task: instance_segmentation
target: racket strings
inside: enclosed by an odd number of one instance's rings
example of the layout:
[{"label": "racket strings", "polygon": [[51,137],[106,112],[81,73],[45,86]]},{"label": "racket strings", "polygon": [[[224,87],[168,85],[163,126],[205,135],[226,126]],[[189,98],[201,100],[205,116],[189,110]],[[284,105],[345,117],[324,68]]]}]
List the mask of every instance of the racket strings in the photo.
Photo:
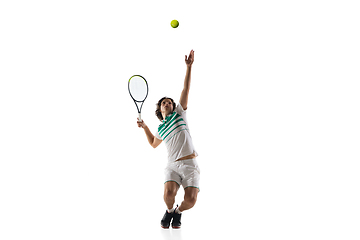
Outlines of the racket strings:
[{"label": "racket strings", "polygon": [[133,76],[129,81],[129,91],[134,100],[138,102],[142,102],[146,99],[148,91],[148,87],[146,81],[146,80],[139,76]]}]

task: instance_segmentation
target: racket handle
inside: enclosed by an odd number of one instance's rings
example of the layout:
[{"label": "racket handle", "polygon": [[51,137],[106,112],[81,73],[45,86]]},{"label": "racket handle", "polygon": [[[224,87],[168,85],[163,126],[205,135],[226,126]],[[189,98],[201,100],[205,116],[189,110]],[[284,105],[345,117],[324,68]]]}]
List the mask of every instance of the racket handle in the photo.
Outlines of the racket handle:
[{"label": "racket handle", "polygon": [[141,115],[141,114],[140,112],[138,118],[140,122],[142,122]]}]

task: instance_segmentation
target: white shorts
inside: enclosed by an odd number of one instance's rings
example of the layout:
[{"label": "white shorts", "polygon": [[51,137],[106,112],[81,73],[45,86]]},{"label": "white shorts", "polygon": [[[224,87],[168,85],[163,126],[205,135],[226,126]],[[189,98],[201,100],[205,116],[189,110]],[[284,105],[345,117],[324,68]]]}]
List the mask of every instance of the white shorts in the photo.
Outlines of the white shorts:
[{"label": "white shorts", "polygon": [[169,163],[165,169],[165,183],[171,181],[172,181],[176,182],[179,186],[182,185],[184,189],[188,187],[194,187],[199,189],[200,173],[200,169],[197,163],[196,159],[188,159],[184,160],[181,160]]}]

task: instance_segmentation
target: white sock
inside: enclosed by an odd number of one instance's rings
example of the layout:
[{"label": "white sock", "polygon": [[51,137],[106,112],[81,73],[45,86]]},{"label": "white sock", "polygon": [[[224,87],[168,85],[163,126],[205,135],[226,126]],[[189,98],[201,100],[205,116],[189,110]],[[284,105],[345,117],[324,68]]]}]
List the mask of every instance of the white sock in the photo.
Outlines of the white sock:
[{"label": "white sock", "polygon": [[179,214],[183,213],[179,210],[179,207],[178,209],[177,207],[175,212]]},{"label": "white sock", "polygon": [[167,213],[173,213],[175,209],[174,208],[166,210],[169,212]]}]

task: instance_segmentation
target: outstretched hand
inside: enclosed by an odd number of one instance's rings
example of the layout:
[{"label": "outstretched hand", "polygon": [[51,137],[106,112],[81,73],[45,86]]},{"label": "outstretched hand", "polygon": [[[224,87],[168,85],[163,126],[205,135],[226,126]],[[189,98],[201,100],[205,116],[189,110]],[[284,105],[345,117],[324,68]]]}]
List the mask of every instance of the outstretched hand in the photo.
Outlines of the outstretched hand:
[{"label": "outstretched hand", "polygon": [[188,58],[186,54],[185,57],[185,62],[188,67],[192,66],[192,65],[194,61],[194,52],[195,51],[191,50],[189,55]]},{"label": "outstretched hand", "polygon": [[147,126],[146,125],[143,120],[141,121],[140,122],[138,117],[137,119],[137,124],[139,128],[143,128]]}]

